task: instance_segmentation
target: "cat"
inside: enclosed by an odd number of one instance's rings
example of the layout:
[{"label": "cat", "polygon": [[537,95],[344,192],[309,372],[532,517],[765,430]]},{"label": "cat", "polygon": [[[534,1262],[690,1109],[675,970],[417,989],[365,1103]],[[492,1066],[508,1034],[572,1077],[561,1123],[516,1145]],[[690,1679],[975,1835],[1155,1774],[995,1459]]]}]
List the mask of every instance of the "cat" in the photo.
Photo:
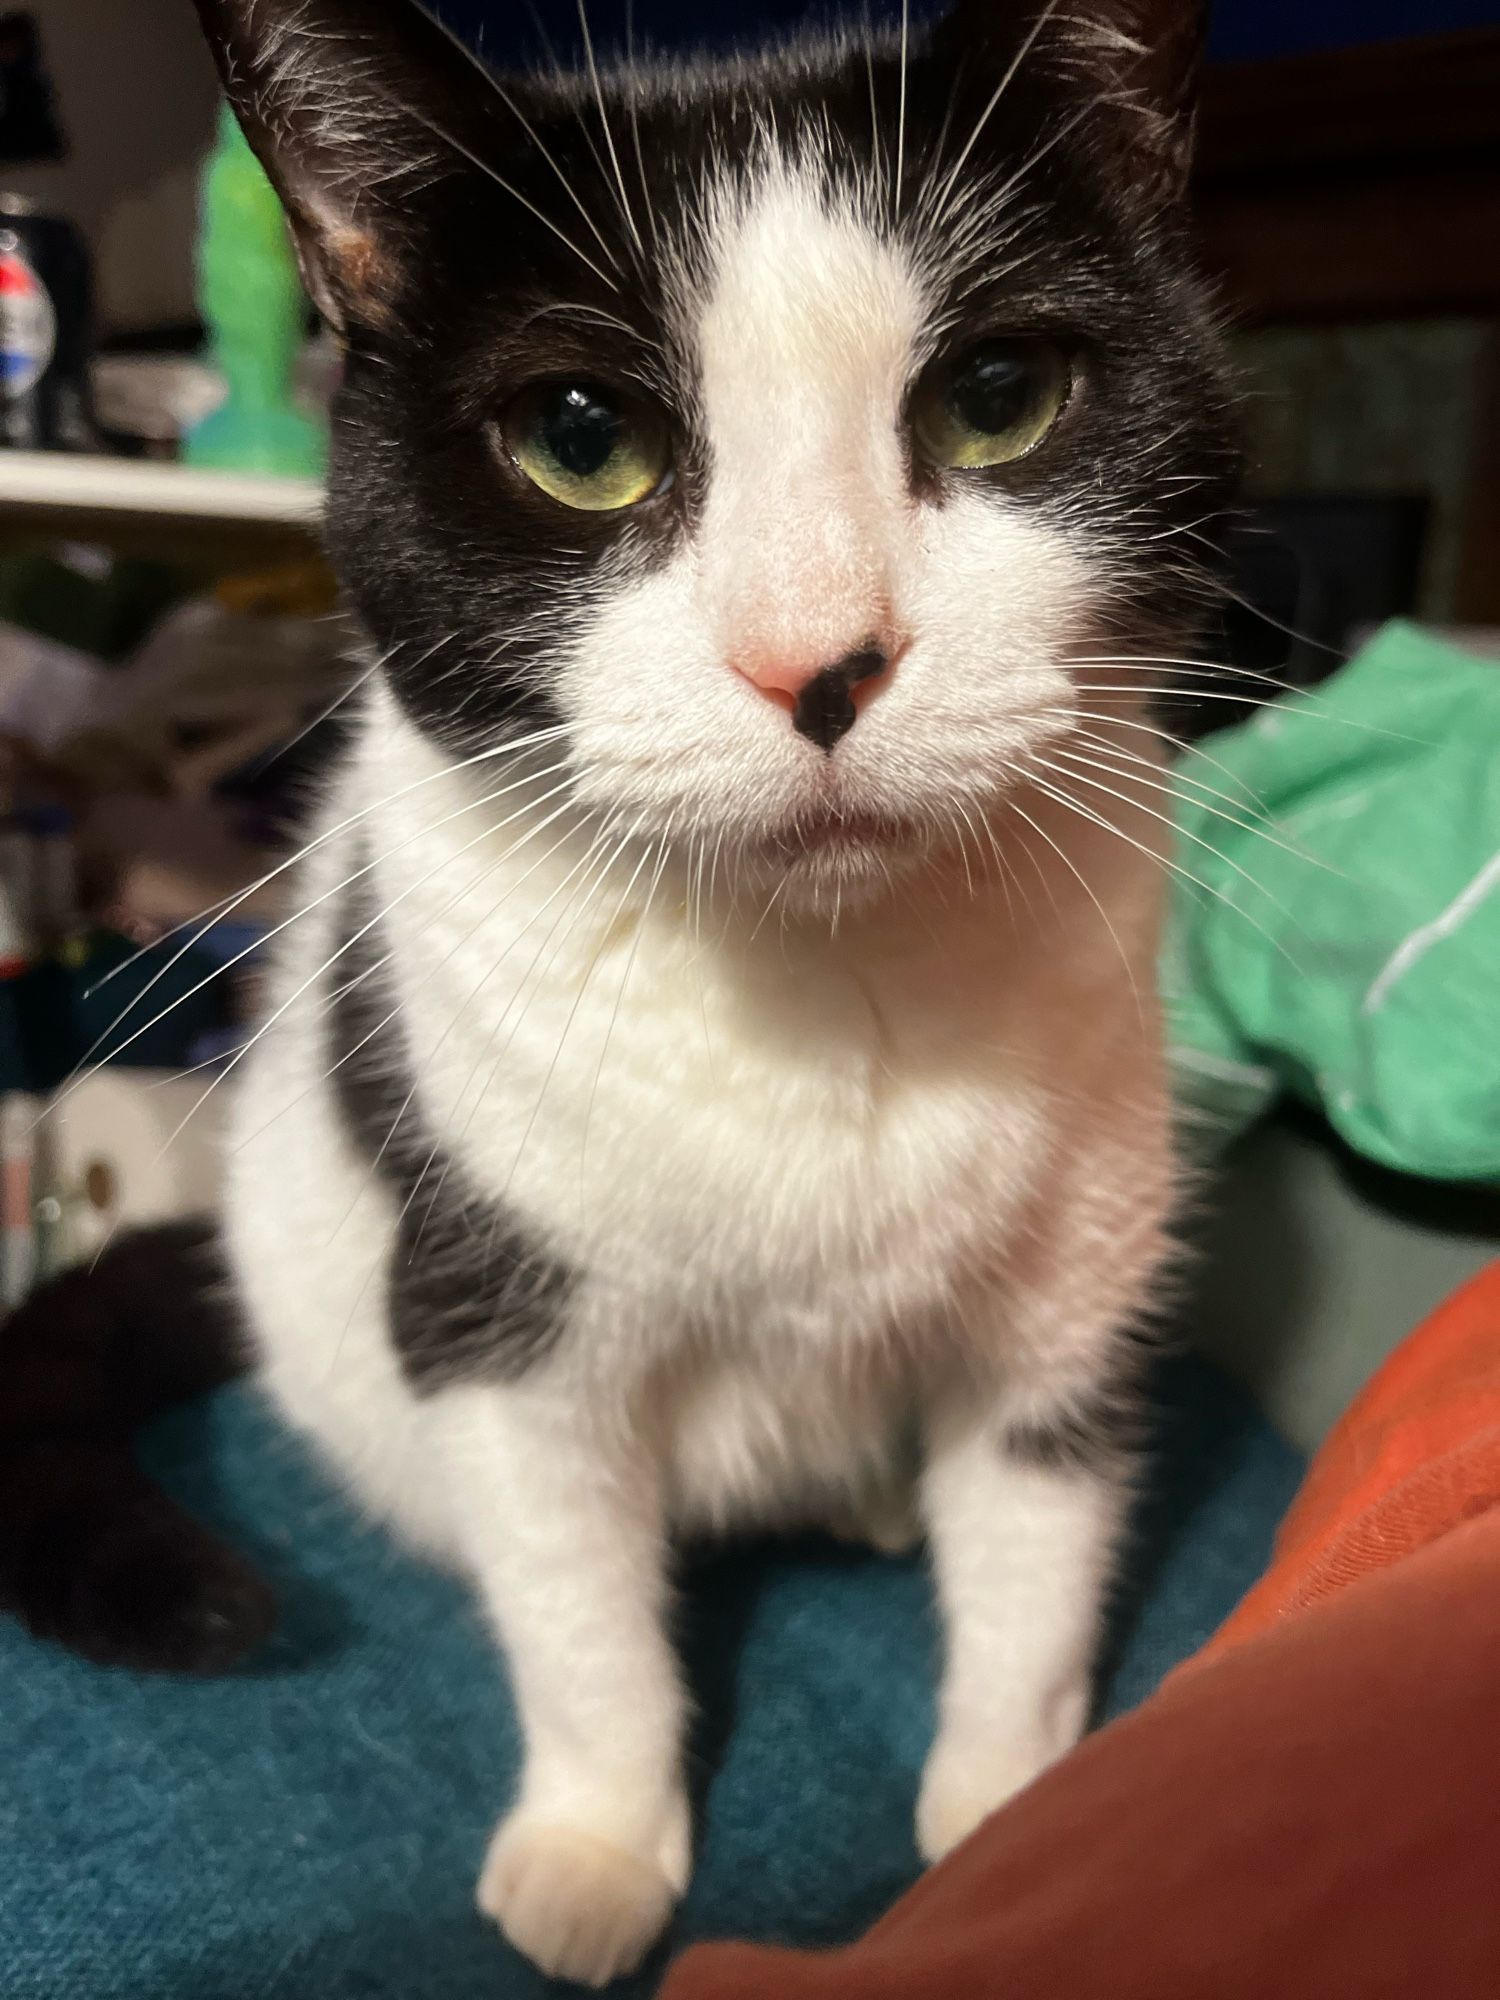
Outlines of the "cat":
[{"label": "cat", "polygon": [[915,1812],[921,1854],[937,1859],[1077,1740],[1132,1468],[1137,1341],[1166,1253],[1175,1175],[1154,974],[1168,828],[1153,696],[1214,594],[1214,539],[1235,466],[1216,318],[1190,261],[1185,198],[1202,21],[1196,0],[962,0],[938,25],[816,35],[719,60],[585,60],[576,74],[493,75],[410,0],[196,0],[232,104],[287,207],[309,290],[345,351],[331,459],[327,544],[370,648],[343,751],[313,816],[259,1034],[239,1069],[222,1237],[266,1388],[368,1509],[470,1578],[507,1662],[525,1743],[523,1776],[479,1872],[479,1905],[546,1972],[598,1984],[635,1967],[662,1933],[691,1870],[682,1688],[669,1637],[672,1549],[683,1536],[815,1524],[927,1538],[946,1639],[938,1724]]}]

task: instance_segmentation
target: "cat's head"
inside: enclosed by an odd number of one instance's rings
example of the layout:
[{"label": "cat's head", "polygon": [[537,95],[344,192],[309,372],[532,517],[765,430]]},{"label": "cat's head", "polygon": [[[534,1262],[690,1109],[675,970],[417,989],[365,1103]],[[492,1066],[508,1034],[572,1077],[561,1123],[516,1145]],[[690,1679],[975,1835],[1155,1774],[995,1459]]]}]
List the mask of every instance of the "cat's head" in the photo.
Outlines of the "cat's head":
[{"label": "cat's head", "polygon": [[728,878],[778,884],[794,906],[866,884],[986,823],[1075,711],[1118,705],[1105,659],[1177,652],[1203,598],[1207,551],[1230,469],[1214,337],[1182,244],[1199,0],[966,0],[935,30],[837,36],[719,62],[585,66],[578,76],[492,77],[409,0],[198,0],[239,117],[286,200],[312,290],[346,346],[332,460],[331,547],[400,702],[414,723],[459,756],[541,729],[592,826],[714,859]]}]

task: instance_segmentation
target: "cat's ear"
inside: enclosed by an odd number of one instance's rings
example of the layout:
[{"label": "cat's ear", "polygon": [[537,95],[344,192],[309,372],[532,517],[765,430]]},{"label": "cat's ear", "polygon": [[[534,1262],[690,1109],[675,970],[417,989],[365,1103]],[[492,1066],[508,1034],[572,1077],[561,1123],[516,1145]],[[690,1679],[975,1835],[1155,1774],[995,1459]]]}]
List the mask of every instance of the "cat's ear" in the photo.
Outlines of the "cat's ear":
[{"label": "cat's ear", "polygon": [[412,0],[195,0],[230,103],[287,209],[308,289],[325,317],[341,332],[352,319],[379,320],[396,289],[404,240],[403,195],[449,165],[459,165],[486,87],[471,57]]},{"label": "cat's ear", "polygon": [[1018,7],[993,0],[958,0],[939,30],[951,37],[955,51],[983,48],[1004,73],[1013,62],[1037,60],[1092,95],[1101,117],[1109,121],[1114,145],[1128,158],[1129,186],[1142,198],[1155,203],[1176,201],[1185,193],[1193,152],[1199,74],[1208,20],[1207,0],[1031,0]]},{"label": "cat's ear", "polygon": [[1207,0],[1091,0],[1065,24],[1079,61],[1101,92],[1101,109],[1115,114],[1119,141],[1130,155],[1137,190],[1155,201],[1177,201],[1186,191],[1195,141],[1199,75],[1208,26]]}]

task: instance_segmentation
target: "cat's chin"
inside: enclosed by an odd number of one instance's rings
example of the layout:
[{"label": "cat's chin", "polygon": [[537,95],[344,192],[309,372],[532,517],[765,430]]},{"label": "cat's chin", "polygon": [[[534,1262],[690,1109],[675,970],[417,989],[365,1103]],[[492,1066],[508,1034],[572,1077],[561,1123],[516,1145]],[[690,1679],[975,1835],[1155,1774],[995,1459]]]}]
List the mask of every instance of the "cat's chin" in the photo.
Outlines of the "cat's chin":
[{"label": "cat's chin", "polygon": [[931,835],[917,823],[879,814],[829,811],[806,815],[742,850],[740,874],[751,891],[774,897],[774,906],[788,914],[833,918],[876,903],[931,858],[934,850]]},{"label": "cat's chin", "polygon": [[799,860],[820,857],[838,858],[865,855],[912,852],[925,848],[923,831],[910,820],[880,813],[827,807],[802,816],[771,842],[786,859]]}]

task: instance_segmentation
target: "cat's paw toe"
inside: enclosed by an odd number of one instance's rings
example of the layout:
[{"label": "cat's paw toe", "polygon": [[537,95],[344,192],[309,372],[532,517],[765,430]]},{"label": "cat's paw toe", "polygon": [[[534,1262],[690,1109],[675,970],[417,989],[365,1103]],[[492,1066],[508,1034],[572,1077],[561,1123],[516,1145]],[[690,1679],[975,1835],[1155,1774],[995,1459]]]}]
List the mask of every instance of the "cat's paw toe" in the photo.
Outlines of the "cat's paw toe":
[{"label": "cat's paw toe", "polygon": [[518,1816],[502,1825],[491,1845],[476,1892],[480,1909],[497,1923],[509,1941],[547,1975],[597,1987],[635,1970],[666,1927],[678,1892],[660,1867],[582,1829]]},{"label": "cat's paw toe", "polygon": [[[916,1814],[917,1844],[923,1859],[930,1865],[946,1855],[1071,1748],[1082,1729],[1082,1704],[1069,1704],[1070,1717],[1058,1726],[1011,1727],[982,1734],[946,1732],[936,1741],[924,1770]],[[1070,1712],[1077,1706],[1076,1723]]]}]

